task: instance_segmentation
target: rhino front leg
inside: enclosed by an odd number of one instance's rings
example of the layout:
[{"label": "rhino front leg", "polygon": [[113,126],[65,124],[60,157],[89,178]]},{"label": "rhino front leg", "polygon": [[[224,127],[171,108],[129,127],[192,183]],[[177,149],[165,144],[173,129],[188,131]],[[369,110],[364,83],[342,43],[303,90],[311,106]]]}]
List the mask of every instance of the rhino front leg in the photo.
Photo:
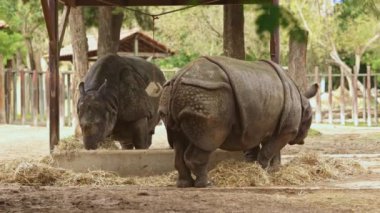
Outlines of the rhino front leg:
[{"label": "rhino front leg", "polygon": [[[280,162],[280,151],[284,146],[296,136],[297,132],[298,131],[292,131],[294,132],[284,133],[270,140],[263,144],[258,156],[258,161],[261,166],[265,169],[270,165],[279,164]],[[275,160],[271,163],[272,159]]]},{"label": "rhino front leg", "polygon": [[207,168],[210,156],[212,152],[203,150],[191,144],[190,144],[186,150],[185,155],[185,161],[186,165],[187,165],[196,177],[194,184],[195,187],[206,187],[209,183],[208,181]]},{"label": "rhino front leg", "polygon": [[149,148],[151,144],[149,140],[148,139],[148,120],[147,118],[143,118],[139,120],[138,120],[133,123],[133,128],[132,126],[133,132],[133,144],[136,149],[147,149]]},{"label": "rhino front leg", "polygon": [[178,172],[177,187],[183,188],[186,187],[193,187],[194,183],[194,181],[191,175],[191,173],[190,169],[186,166],[184,158],[186,148],[188,147],[188,142],[186,138],[181,133],[172,131],[171,130],[167,130],[169,143],[172,144],[175,152],[175,167]]}]

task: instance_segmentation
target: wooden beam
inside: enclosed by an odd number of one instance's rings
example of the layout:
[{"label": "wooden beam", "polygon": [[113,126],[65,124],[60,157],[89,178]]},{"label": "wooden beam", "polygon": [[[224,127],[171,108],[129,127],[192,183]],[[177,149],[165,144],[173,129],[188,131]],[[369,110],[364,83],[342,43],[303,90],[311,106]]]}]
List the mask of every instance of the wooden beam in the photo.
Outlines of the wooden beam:
[{"label": "wooden beam", "polygon": [[62,15],[60,22],[59,29],[59,39],[58,48],[58,52],[60,52],[60,48],[61,49],[64,37],[67,26],[69,16],[71,7],[65,6],[63,10]]},{"label": "wooden beam", "polygon": [[49,36],[49,94],[50,98],[49,103],[49,107],[50,111],[49,116],[50,140],[50,150],[52,153],[54,146],[58,144],[59,138],[59,82],[58,59],[58,0],[41,0]]},{"label": "wooden beam", "polygon": [[235,4],[260,4],[271,3],[270,0],[60,0],[63,4],[68,5],[73,7],[78,6],[169,6],[192,5],[203,5],[210,4],[214,5]]}]

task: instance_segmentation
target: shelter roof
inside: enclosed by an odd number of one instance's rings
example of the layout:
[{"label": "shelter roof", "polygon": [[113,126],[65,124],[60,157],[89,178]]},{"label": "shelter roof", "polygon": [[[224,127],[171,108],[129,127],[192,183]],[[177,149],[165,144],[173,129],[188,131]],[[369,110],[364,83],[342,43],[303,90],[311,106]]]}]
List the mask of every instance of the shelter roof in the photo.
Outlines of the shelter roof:
[{"label": "shelter roof", "polygon": [[3,20],[0,20],[0,29],[8,28],[8,27],[7,23]]},{"label": "shelter roof", "polygon": [[[138,44],[139,56],[145,58],[152,56],[159,58],[166,57],[174,54],[174,52],[172,51],[163,44],[155,40],[141,31],[138,27],[130,30],[125,30],[120,33],[120,38],[118,54],[121,55],[125,55],[129,56],[134,55],[134,49],[135,39],[138,39]],[[88,48],[88,55],[90,59],[96,59],[97,53],[97,39],[93,36],[87,36]],[[73,50],[71,44],[62,48],[60,54],[60,60],[65,61],[72,61]]]}]

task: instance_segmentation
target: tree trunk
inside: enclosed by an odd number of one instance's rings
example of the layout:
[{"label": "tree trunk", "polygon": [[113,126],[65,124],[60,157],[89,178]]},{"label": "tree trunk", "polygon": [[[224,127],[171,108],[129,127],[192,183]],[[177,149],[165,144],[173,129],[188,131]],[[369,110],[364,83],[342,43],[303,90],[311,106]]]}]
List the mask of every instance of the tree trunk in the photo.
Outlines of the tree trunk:
[{"label": "tree trunk", "polygon": [[35,70],[36,68],[36,64],[35,60],[34,51],[32,43],[32,39],[31,36],[25,36],[25,41],[28,52],[28,56],[29,66],[30,70]]},{"label": "tree trunk", "polygon": [[6,123],[5,105],[5,87],[4,89],[5,81],[5,75],[3,61],[3,57],[0,53],[0,124],[5,123]]},{"label": "tree trunk", "polygon": [[304,34],[305,32],[305,40],[300,42],[298,38],[297,40],[297,35],[292,34],[290,35],[289,44],[289,51],[288,72],[291,77],[295,82],[301,91],[302,93],[306,91],[308,86],[307,77],[307,49],[308,37],[308,33],[307,31],[303,31]]},{"label": "tree trunk", "polygon": [[224,38],[223,45],[224,55],[226,56],[244,60],[245,58],[245,54],[244,31],[244,16],[243,5],[224,5],[224,29],[223,40]]},{"label": "tree trunk", "polygon": [[[345,74],[346,79],[348,83],[350,94],[351,97],[353,97],[353,85],[352,76],[353,72],[351,68],[344,62],[341,59],[338,52],[337,53],[336,48],[333,48],[333,49],[330,53],[331,58],[335,61],[334,62],[340,66],[342,70]],[[362,83],[361,82],[357,80],[357,88],[358,88],[362,91],[364,91],[364,87]]]},{"label": "tree trunk", "polygon": [[99,27],[98,32],[99,32],[98,39],[98,51],[97,53],[99,58],[109,53],[117,53],[119,47],[120,33],[121,28],[124,14],[121,12],[117,14],[113,13],[115,7],[99,7],[98,14]]},{"label": "tree trunk", "polygon": [[[87,53],[88,51],[88,47],[86,35],[86,28],[85,26],[82,7],[71,8],[71,12],[69,16],[69,20],[70,34],[73,51],[73,60],[74,70],[73,89],[72,87],[73,95],[73,109],[76,109],[76,105],[79,98],[79,90],[77,89],[79,84],[83,79],[88,69],[88,57]],[[75,136],[78,137],[82,134],[81,133],[79,126],[78,118],[76,110],[73,110],[73,124],[75,127]]]}]

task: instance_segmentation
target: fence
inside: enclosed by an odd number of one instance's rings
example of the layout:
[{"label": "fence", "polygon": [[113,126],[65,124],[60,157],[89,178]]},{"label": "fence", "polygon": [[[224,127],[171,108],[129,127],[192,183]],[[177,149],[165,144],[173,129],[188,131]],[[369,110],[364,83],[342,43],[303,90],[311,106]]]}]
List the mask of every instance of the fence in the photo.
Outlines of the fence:
[{"label": "fence", "polygon": [[[39,125],[45,125],[48,120],[49,113],[48,86],[47,82],[48,75],[46,72],[42,72],[22,70],[18,71],[6,69],[4,75],[4,79],[5,119],[7,124],[31,124],[36,126]],[[60,75],[60,110],[60,115],[61,125],[71,125],[72,111],[71,107],[72,99],[71,80],[72,76],[72,72],[62,72]]]},{"label": "fence", "polygon": [[[367,67],[367,72],[364,74],[345,74],[341,69],[340,74],[332,74],[332,68],[328,67],[327,73],[320,73],[318,67],[315,67],[314,75],[308,75],[308,82],[320,82],[320,89],[315,98],[311,101],[315,113],[314,120],[315,123],[338,123],[344,125],[351,125],[360,126],[358,125],[377,126],[378,124],[378,101],[379,103],[378,84],[379,74],[371,73],[370,67]],[[345,89],[350,87],[350,90]]]},{"label": "fence", "polygon": [[[379,74],[373,74],[368,66],[366,74],[354,75],[356,74],[346,75],[342,72],[339,74],[332,74],[332,68],[328,68],[328,73],[323,73],[316,67],[314,71],[314,75],[308,75],[308,82],[320,82],[320,89],[316,97],[311,100],[314,112],[314,122],[319,123],[335,123],[345,125],[378,125],[378,97],[377,82],[379,78]],[[4,81],[6,122],[13,124],[20,124],[45,125],[48,120],[49,113],[48,86],[47,82],[48,76],[46,72],[28,71],[22,70],[18,71],[5,69]],[[60,72],[60,117],[61,125],[71,126],[73,117],[72,100],[72,83],[73,72]],[[169,79],[175,74],[176,70],[165,70],[164,72],[166,79]],[[354,90],[347,90],[347,77],[353,81]],[[363,88],[357,85],[355,79],[363,85]]]}]

